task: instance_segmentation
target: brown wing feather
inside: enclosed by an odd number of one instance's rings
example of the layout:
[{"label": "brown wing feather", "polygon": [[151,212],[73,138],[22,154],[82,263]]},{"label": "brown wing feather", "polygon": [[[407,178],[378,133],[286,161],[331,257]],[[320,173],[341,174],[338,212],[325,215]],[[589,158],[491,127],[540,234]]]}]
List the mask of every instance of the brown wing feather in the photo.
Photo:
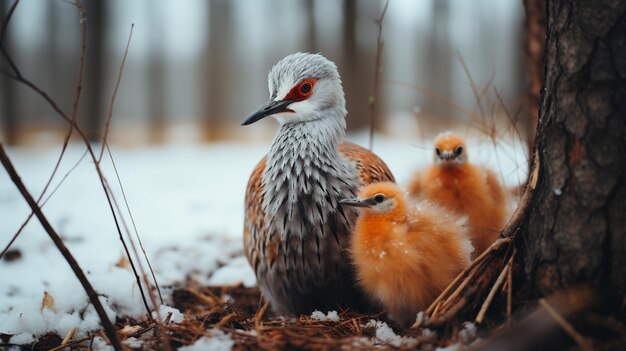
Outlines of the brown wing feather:
[{"label": "brown wing feather", "polygon": [[340,152],[347,158],[352,161],[356,162],[357,169],[362,185],[385,181],[396,182],[390,170],[384,162],[372,152],[362,147],[348,141],[343,141],[339,147]]},{"label": "brown wing feather", "polygon": [[[262,176],[264,170],[266,166],[267,157],[264,157],[256,166],[251,175],[246,189],[245,204],[244,239],[244,250],[248,260],[255,272],[258,264],[257,261],[260,259],[258,249],[255,244],[263,241],[258,239],[258,235],[260,235],[264,229],[263,195]],[[254,237],[250,237],[252,234]]]}]

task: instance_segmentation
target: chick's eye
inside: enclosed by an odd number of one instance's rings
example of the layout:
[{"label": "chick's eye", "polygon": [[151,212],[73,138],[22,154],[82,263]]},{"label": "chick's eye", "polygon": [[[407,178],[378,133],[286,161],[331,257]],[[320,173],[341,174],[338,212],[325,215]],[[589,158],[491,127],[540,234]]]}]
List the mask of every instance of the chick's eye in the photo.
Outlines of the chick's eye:
[{"label": "chick's eye", "polygon": [[463,148],[462,146],[458,146],[455,150],[455,152],[458,156],[459,155],[463,152]]},{"label": "chick's eye", "polygon": [[385,196],[381,194],[379,194],[374,197],[374,201],[378,203],[382,203],[385,199]]},{"label": "chick's eye", "polygon": [[435,148],[435,151],[438,156],[441,154],[441,150],[439,148]]},{"label": "chick's eye", "polygon": [[300,88],[300,92],[304,94],[308,94],[311,91],[312,87],[311,83],[307,82],[303,84],[302,84]]}]

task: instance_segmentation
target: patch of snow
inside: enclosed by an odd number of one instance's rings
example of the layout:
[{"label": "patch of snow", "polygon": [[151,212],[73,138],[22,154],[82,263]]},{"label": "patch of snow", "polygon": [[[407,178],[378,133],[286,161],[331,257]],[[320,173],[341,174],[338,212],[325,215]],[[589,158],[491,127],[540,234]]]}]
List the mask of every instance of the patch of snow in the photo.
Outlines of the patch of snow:
[{"label": "patch of snow", "polygon": [[[179,323],[183,321],[184,320],[184,316],[178,309],[165,305],[161,305],[159,309],[160,317],[162,320],[166,320],[165,319],[170,312],[172,313],[170,320],[171,323]],[[153,310],[152,315],[153,318],[157,318],[157,314],[155,310],[154,312]]]},{"label": "patch of snow", "polygon": [[417,323],[419,325],[424,325],[424,324],[427,320],[427,316],[424,311],[421,311],[416,314],[416,318],[415,323]]},{"label": "patch of snow", "polygon": [[115,349],[110,345],[108,345],[106,341],[101,337],[95,337],[93,340],[92,346],[92,350],[97,351],[112,351]]},{"label": "patch of snow", "polygon": [[336,311],[330,311],[325,315],[323,312],[316,310],[311,314],[311,318],[315,320],[326,321],[332,321],[337,322],[341,319]]},{"label": "patch of snow", "polygon": [[218,329],[210,329],[210,336],[205,336],[199,339],[192,345],[184,346],[179,348],[180,351],[203,351],[207,350],[216,351],[227,351],[231,350],[234,345],[234,341],[230,334],[225,333]]},{"label": "patch of snow", "polygon": [[431,341],[437,338],[438,335],[436,331],[427,328],[423,328],[421,331],[421,337],[426,341]]},{"label": "patch of snow", "polygon": [[9,343],[14,344],[20,345],[29,344],[36,340],[35,339],[33,335],[29,333],[21,333],[11,337]]},{"label": "patch of snow", "polygon": [[461,344],[457,343],[455,343],[442,348],[443,347],[439,347],[434,350],[436,351],[459,351],[463,350],[463,348]]},{"label": "patch of snow", "polygon": [[553,189],[554,194],[557,196],[561,196],[562,194],[562,190],[560,188],[557,188]]},{"label": "patch of snow", "polygon": [[395,347],[406,346],[412,346],[417,344],[417,340],[409,337],[403,337],[398,335],[388,326],[386,322],[371,319],[364,327],[371,327],[375,328],[375,338],[383,343],[391,345]]},{"label": "patch of snow", "polygon": [[232,259],[225,265],[217,269],[208,280],[208,285],[236,285],[242,282],[245,287],[252,287],[256,285],[256,278],[255,274],[246,258],[243,255]]},{"label": "patch of snow", "polygon": [[462,328],[459,332],[459,337],[463,344],[468,344],[473,341],[476,340],[477,336],[477,328],[475,324],[471,322],[465,322],[462,327]]},{"label": "patch of snow", "polygon": [[123,343],[132,348],[142,348],[142,347],[144,343],[143,341],[134,337],[131,337],[123,341]]}]

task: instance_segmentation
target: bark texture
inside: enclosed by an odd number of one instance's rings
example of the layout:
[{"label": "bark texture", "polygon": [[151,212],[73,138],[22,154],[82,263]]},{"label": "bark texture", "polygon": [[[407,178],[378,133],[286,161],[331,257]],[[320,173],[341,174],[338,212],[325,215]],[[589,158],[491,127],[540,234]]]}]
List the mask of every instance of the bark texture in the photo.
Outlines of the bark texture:
[{"label": "bark texture", "polygon": [[546,45],[546,71],[535,148],[535,174],[531,176],[529,184],[534,190],[526,216],[522,236],[527,248],[525,267],[538,292],[543,294],[581,282],[592,282],[601,292],[622,296],[626,290],[626,115],[626,1],[597,0],[591,1],[556,1],[548,1],[548,35]]},{"label": "bark texture", "polygon": [[546,35],[547,14],[546,13],[546,0],[523,0],[525,11],[525,19],[524,24],[526,32],[525,43],[528,77],[528,112],[529,114],[527,130],[529,138],[529,147],[532,147],[533,142],[532,137],[535,135],[539,112],[540,102],[540,92],[544,79],[543,75],[545,66],[543,60]]}]

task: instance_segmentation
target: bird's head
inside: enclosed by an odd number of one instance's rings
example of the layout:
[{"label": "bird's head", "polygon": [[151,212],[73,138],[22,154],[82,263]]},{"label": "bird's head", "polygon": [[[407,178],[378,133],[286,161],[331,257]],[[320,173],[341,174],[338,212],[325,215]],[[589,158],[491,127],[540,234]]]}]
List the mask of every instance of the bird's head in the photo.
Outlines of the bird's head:
[{"label": "bird's head", "polygon": [[346,112],[344,94],[340,77],[336,65],[320,54],[296,53],[283,58],[271,69],[268,76],[268,84],[270,95],[269,101],[248,116],[242,125],[248,125],[272,115],[280,124],[298,123],[330,118],[338,119],[341,124],[345,126],[345,118]]},{"label": "bird's head", "polygon": [[467,152],[464,140],[461,136],[450,132],[442,133],[434,140],[434,160],[436,164],[447,165],[445,166],[463,164],[467,161]]},{"label": "bird's head", "polygon": [[357,198],[350,198],[341,200],[340,203],[343,206],[351,206],[364,208],[369,212],[377,214],[391,215],[395,218],[403,218],[406,214],[406,201],[404,193],[395,183],[387,182],[380,182],[368,185],[362,188]]}]

